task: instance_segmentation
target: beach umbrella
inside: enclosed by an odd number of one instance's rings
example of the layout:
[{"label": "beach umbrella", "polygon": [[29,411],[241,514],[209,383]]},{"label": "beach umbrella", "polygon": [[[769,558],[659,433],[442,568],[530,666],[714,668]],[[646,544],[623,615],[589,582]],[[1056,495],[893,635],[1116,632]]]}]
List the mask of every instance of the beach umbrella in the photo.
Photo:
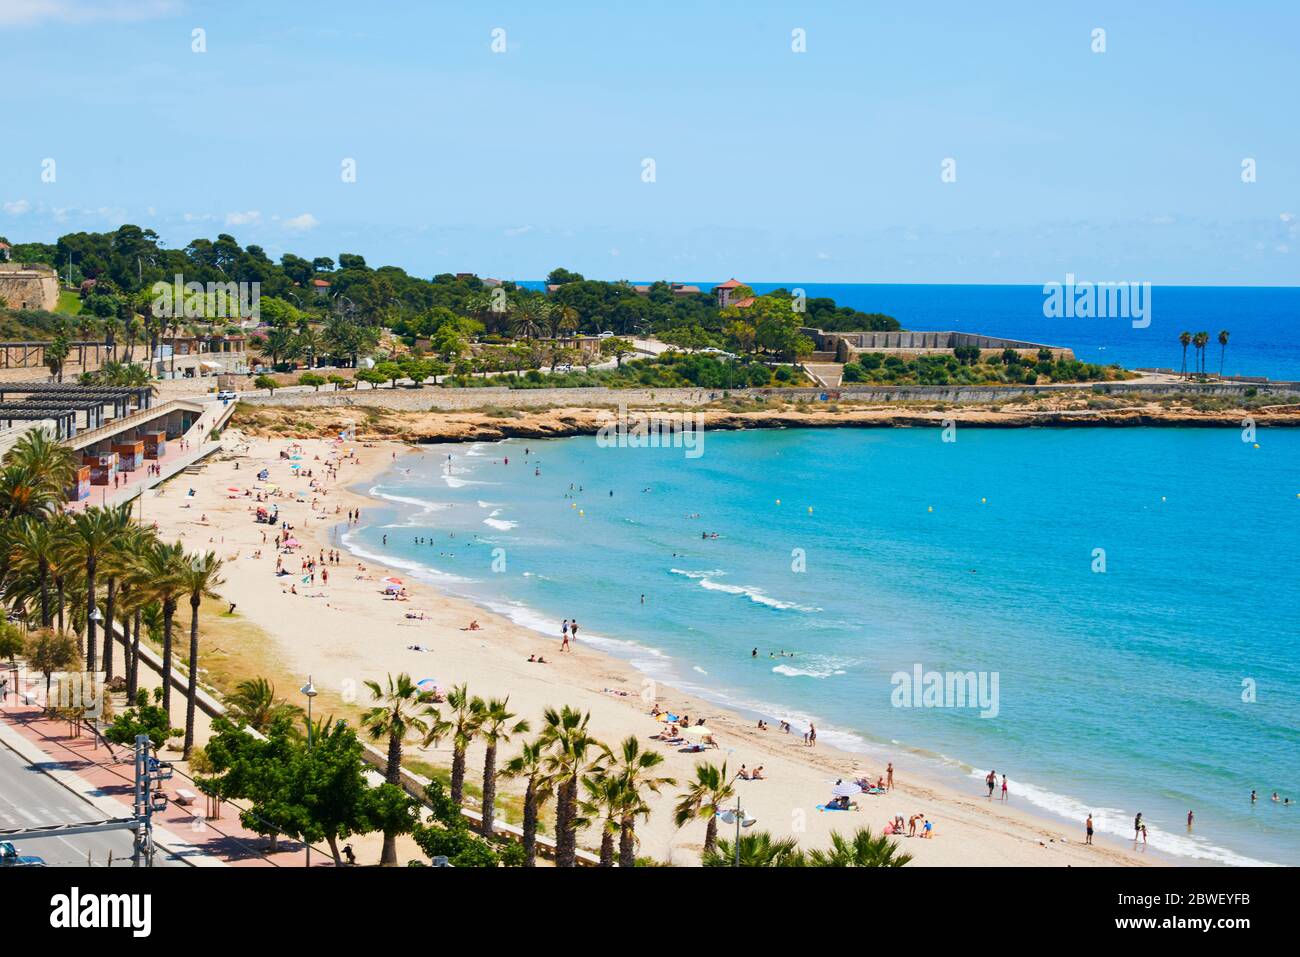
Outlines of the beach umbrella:
[{"label": "beach umbrella", "polygon": [[832,787],[832,795],[836,797],[845,797],[860,794],[862,789],[856,784],[851,782],[841,782]]},{"label": "beach umbrella", "polygon": [[656,720],[665,723],[670,723],[678,721],[678,717],[665,711],[666,712],[661,712],[655,716]]},{"label": "beach umbrella", "polygon": [[428,692],[433,692],[437,690],[437,686],[436,679],[427,677],[417,682],[417,686],[420,690]]},{"label": "beach umbrella", "polygon": [[398,584],[402,584],[402,580],[398,578],[390,576],[382,579],[384,582]]},{"label": "beach umbrella", "polygon": [[712,736],[713,732],[708,728],[702,725],[697,725],[689,728],[682,729],[682,734],[688,738],[701,740]]}]

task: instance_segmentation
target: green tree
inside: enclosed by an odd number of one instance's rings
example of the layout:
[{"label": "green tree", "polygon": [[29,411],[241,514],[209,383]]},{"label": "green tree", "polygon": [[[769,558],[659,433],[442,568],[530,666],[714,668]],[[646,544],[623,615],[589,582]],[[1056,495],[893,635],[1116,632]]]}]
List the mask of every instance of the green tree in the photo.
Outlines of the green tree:
[{"label": "green tree", "polygon": [[302,708],[276,696],[275,686],[265,678],[257,677],[240,682],[232,693],[226,697],[225,703],[232,718],[261,733],[265,733],[276,720],[283,719],[295,724],[304,714]]},{"label": "green tree", "polygon": [[191,556],[178,570],[178,582],[182,594],[188,593],[191,612],[185,732],[183,750],[183,756],[187,761],[193,748],[197,687],[197,677],[199,670],[199,617],[201,602],[204,597],[218,597],[215,590],[224,583],[220,573],[223,562],[211,551],[200,555]]},{"label": "green tree", "polygon": [[900,867],[912,860],[912,855],[898,853],[899,844],[883,835],[873,836],[869,828],[858,828],[849,839],[836,832],[831,834],[831,846],[829,850],[814,849],[807,854],[807,866],[820,867]]},{"label": "green tree", "polygon": [[466,683],[454,686],[447,695],[448,718],[444,718],[438,708],[428,707],[425,712],[428,719],[424,746],[436,745],[443,739],[450,736],[452,742],[453,756],[450,781],[450,797],[459,807],[463,802],[463,795],[467,748],[481,728],[485,705],[481,698],[470,695]]},{"label": "green tree", "polygon": [[536,858],[536,838],[540,813],[551,794],[551,784],[546,771],[546,746],[541,740],[523,743],[519,755],[511,759],[501,773],[505,777],[523,780],[525,785],[522,831],[522,847],[525,855],[524,866],[534,867]]},{"label": "green tree", "polygon": [[[739,867],[800,867],[806,865],[806,860],[793,838],[775,839],[767,832],[741,834],[739,845]],[[736,847],[730,839],[720,838],[714,851],[702,854],[701,862],[704,867],[736,867]]]},{"label": "green tree", "polygon": [[[428,696],[417,688],[407,673],[401,673],[395,678],[389,674],[385,688],[374,681],[365,682],[376,705],[363,713],[362,724],[375,741],[387,739],[387,758],[385,781],[397,787],[401,784],[401,761],[404,740],[412,734],[428,734],[428,725],[414,709],[428,700]],[[387,829],[384,833],[384,844],[380,863],[384,866],[397,866],[396,844],[397,830]]]},{"label": "green tree", "polygon": [[498,747],[510,741],[512,736],[528,732],[530,723],[526,720],[510,723],[517,716],[508,710],[509,696],[503,699],[491,698],[481,708],[478,720],[479,731],[485,744],[481,815],[481,832],[487,839],[493,836],[497,771],[496,766]]},{"label": "green tree", "polygon": [[152,700],[148,691],[142,688],[136,692],[133,706],[126,709],[118,716],[104,733],[104,737],[110,742],[133,747],[137,736],[143,734],[149,737],[155,750],[163,748],[169,738],[181,735],[184,729],[171,727],[167,713],[159,704],[161,693],[159,689],[154,689]]},{"label": "green tree", "polygon": [[717,814],[721,813],[735,794],[733,779],[729,777],[725,761],[720,767],[708,762],[702,762],[695,765],[695,779],[688,784],[686,789],[679,799],[675,811],[675,821],[679,828],[694,819],[702,818],[707,821],[704,848],[706,854],[713,852],[717,844]]}]

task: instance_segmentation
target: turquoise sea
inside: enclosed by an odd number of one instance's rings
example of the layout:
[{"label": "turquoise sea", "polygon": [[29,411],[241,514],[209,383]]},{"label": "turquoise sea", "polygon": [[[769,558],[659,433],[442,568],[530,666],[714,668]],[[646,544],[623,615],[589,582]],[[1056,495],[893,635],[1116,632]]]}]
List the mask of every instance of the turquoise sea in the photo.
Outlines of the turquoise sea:
[{"label": "turquoise sea", "polygon": [[[430,447],[364,489],[386,502],[344,539],[350,547],[480,602],[556,640],[563,617],[577,618],[583,639],[632,661],[647,674],[754,715],[816,723],[825,741],[956,778],[977,792],[988,767],[1008,774],[1012,796],[1079,825],[1091,810],[1102,832],[1131,839],[1133,815],[1143,812],[1153,847],[1191,862],[1300,864],[1300,808],[1271,803],[1272,792],[1300,800],[1300,533],[1300,432],[1267,429],[1247,443],[1236,429],[1083,429],[965,430],[945,444],[939,430],[799,430],[708,433],[698,459],[677,448],[600,448],[595,438]],[[995,717],[971,707],[895,707],[892,676],[921,670],[998,676]]]}]

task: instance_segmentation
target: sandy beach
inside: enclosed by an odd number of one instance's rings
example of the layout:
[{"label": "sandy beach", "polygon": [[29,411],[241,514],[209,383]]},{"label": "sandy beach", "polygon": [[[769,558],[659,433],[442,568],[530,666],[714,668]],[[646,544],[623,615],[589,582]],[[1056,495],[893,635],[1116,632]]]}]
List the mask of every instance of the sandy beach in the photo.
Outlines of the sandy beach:
[{"label": "sandy beach", "polygon": [[[892,817],[924,814],[933,824],[933,839],[901,839],[916,865],[1079,866],[1165,863],[1118,840],[1084,846],[1082,820],[1074,828],[1022,808],[1016,803],[1014,774],[1010,802],[989,801],[975,784],[964,790],[925,778],[902,748],[893,758],[896,788],[882,796],[859,795],[857,812],[819,812],[837,778],[880,777],[886,769],[862,755],[805,746],[801,736],[776,730],[778,716],[767,716],[772,730],[757,730],[754,721],[648,680],[630,664],[578,642],[572,653],[561,654],[559,636],[542,636],[408,575],[344,551],[336,531],[358,507],[363,525],[374,502],[348,489],[381,473],[401,456],[426,454],[402,444],[253,438],[231,429],[222,438],[224,449],[197,475],[183,475],[146,497],[145,515],[167,537],[180,537],[191,550],[213,549],[225,562],[222,596],[270,637],[263,673],[287,681],[310,676],[321,691],[317,713],[339,713],[353,721],[369,697],[362,683],[405,671],[417,680],[433,677],[443,689],[462,682],[481,697],[509,695],[512,711],[536,724],[544,707],[568,705],[590,711],[594,735],[612,746],[631,734],[665,755],[664,773],[684,784],[697,760],[727,761],[730,769],[763,767],[766,781],[736,782],[744,808],[775,836],[795,835],[804,847],[825,846],[832,831],[868,826],[878,833]],[[697,861],[705,830],[703,821],[677,828],[671,814],[679,788],[669,788],[654,800],[651,818],[638,826],[642,854],[683,866]],[[651,701],[674,712],[706,717],[721,747],[695,756],[648,739],[659,727],[650,715]],[[262,505],[276,504],[303,547],[282,558],[289,575],[276,576],[275,526],[255,523],[256,499],[244,491],[269,484],[280,489]],[[302,557],[339,548],[341,561],[312,583],[298,574]],[[408,744],[407,757],[437,765],[450,764],[450,744],[427,750]],[[384,577],[401,578],[410,598],[401,602],[384,595]],[[481,778],[482,748],[476,745],[469,752],[469,781]],[[599,839],[591,830],[579,838],[590,849]],[[548,664],[529,663],[534,654],[544,654]],[[502,781],[504,794],[517,793],[512,782]],[[337,476],[328,477],[329,461],[337,461]],[[263,467],[270,473],[266,482],[256,480]],[[282,457],[293,446],[297,462]]]}]

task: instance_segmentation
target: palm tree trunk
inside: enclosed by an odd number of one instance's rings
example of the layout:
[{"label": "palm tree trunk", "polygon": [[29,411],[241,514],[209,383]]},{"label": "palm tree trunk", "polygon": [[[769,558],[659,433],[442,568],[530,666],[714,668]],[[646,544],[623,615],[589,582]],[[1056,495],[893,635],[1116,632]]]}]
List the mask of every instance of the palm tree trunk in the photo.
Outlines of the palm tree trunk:
[{"label": "palm tree trunk", "polygon": [[612,868],[614,865],[614,835],[607,822],[606,826],[602,828],[602,838],[600,848],[600,867],[608,867]]},{"label": "palm tree trunk", "polygon": [[484,777],[482,793],[481,822],[481,832],[485,838],[489,838],[493,836],[496,782],[495,764],[496,760],[496,743],[489,743],[486,748],[484,768]]},{"label": "palm tree trunk", "polygon": [[117,583],[115,578],[110,577],[107,584],[104,620],[103,661],[102,670],[105,674],[105,681],[111,681],[113,676],[114,626],[114,618]]},{"label": "palm tree trunk", "polygon": [[710,814],[708,821],[704,846],[704,850],[705,854],[713,852],[716,848],[718,827],[716,815]]},{"label": "palm tree trunk", "polygon": [[[57,601],[57,624],[59,633],[62,634],[64,631],[65,620],[64,615],[64,588],[62,576],[55,576],[55,589]],[[78,643],[79,651],[85,651],[80,639]]]},{"label": "palm tree trunk", "polygon": [[96,624],[92,617],[95,608],[96,588],[96,559],[92,556],[87,558],[86,571],[86,661],[88,670],[93,670],[97,657],[98,646],[97,641]]},{"label": "palm tree trunk", "polygon": [[161,707],[168,716],[170,723],[170,705],[172,662],[172,626],[176,604],[173,598],[164,599],[163,607],[164,625],[162,675],[162,696]]},{"label": "palm tree trunk", "polygon": [[188,760],[193,746],[194,734],[195,708],[199,654],[199,632],[198,628],[200,599],[197,595],[191,597],[191,619],[185,733],[183,749],[183,759]]},{"label": "palm tree trunk", "polygon": [[51,627],[52,619],[50,607],[49,582],[49,566],[47,561],[42,559],[39,564],[41,622],[43,628]]},{"label": "palm tree trunk", "polygon": [[[386,782],[400,787],[400,775],[402,744],[400,735],[390,732],[386,774]],[[380,866],[397,866],[396,834],[390,830],[385,830],[380,862]]]},{"label": "palm tree trunk", "polygon": [[624,818],[621,823],[619,846],[619,867],[635,867],[635,840],[634,823],[631,818]]},{"label": "palm tree trunk", "polygon": [[[578,782],[576,778],[562,785],[557,803],[556,867],[574,867],[576,858],[576,831],[573,819],[577,801]],[[561,808],[563,812],[563,825],[559,821]]]},{"label": "palm tree trunk", "polygon": [[333,834],[327,834],[325,839],[329,847],[336,867],[341,867],[343,864],[337,844],[337,837]]},{"label": "palm tree trunk", "polygon": [[524,802],[523,835],[523,845],[525,853],[525,867],[536,867],[536,836],[538,813],[537,798],[535,782],[530,779],[526,789]]},{"label": "palm tree trunk", "polygon": [[453,750],[453,761],[450,782],[450,797],[453,803],[459,808],[463,801],[463,789],[466,761],[465,748],[458,743]]},{"label": "palm tree trunk", "polygon": [[138,673],[142,619],[142,613],[141,609],[136,609],[132,629],[128,684],[128,700],[134,702],[138,687]]}]

